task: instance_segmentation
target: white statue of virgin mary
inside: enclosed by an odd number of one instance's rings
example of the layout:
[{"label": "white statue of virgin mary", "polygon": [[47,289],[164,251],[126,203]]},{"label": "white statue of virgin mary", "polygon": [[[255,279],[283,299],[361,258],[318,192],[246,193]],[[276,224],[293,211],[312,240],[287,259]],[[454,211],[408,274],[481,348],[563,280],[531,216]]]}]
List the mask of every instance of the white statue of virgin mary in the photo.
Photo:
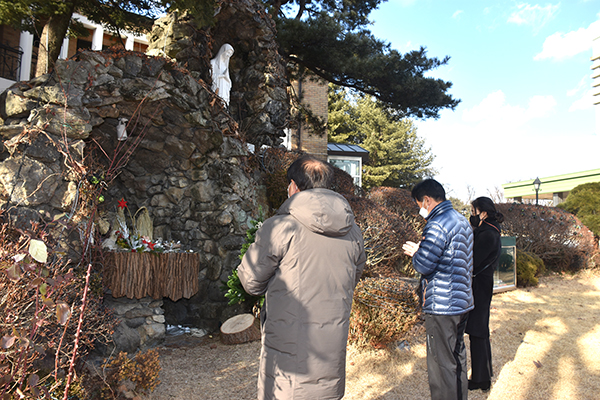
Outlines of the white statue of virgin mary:
[{"label": "white statue of virgin mary", "polygon": [[215,58],[211,60],[212,74],[212,90],[220,97],[224,100],[227,105],[229,105],[230,97],[230,92],[232,84],[229,72],[229,61],[234,52],[233,47],[229,44],[226,43],[221,46]]}]

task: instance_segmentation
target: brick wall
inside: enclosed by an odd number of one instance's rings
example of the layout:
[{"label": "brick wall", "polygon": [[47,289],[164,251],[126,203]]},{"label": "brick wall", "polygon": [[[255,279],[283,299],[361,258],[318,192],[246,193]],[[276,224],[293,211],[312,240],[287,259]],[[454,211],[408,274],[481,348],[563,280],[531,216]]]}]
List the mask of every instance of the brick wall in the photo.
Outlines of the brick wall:
[{"label": "brick wall", "polygon": [[20,48],[19,47],[20,41],[20,32],[8,26],[4,25],[0,25],[0,43],[16,49]]},{"label": "brick wall", "polygon": [[[308,108],[316,115],[322,118],[324,123],[327,123],[328,108],[327,93],[328,89],[327,82],[321,80],[317,81],[309,79],[304,79],[301,83],[296,81],[293,84],[295,92],[301,97],[303,105]],[[327,134],[322,135],[314,134],[311,128],[303,124],[300,129],[300,138],[297,130],[292,130],[292,149],[297,150],[299,149],[325,161],[327,160]]]}]

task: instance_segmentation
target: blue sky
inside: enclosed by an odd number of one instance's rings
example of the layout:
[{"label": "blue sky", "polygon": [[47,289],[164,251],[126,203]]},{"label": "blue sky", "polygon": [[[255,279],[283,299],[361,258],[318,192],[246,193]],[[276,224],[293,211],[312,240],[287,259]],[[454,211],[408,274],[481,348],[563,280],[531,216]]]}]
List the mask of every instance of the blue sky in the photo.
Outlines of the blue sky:
[{"label": "blue sky", "polygon": [[466,201],[470,195],[479,196],[494,193],[504,183],[600,168],[600,135],[595,132],[595,114],[591,92],[592,84],[591,74],[592,38],[600,36],[600,0],[576,0],[544,3],[492,0],[449,1],[445,0],[389,0],[370,15],[373,34],[401,52],[426,47],[429,57],[451,57],[449,64],[434,71],[429,75],[453,82],[450,94],[462,101],[454,111],[443,110],[437,120],[417,121],[418,132],[436,157],[433,166],[438,172],[436,176],[450,195]]}]

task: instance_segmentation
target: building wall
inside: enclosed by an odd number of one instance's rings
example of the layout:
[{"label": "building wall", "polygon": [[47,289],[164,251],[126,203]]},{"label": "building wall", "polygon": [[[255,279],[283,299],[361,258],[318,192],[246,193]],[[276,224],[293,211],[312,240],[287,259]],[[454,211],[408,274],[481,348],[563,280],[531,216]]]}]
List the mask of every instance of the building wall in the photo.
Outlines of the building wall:
[{"label": "building wall", "polygon": [[14,48],[19,48],[20,32],[8,26],[0,25],[0,43],[8,46]]},{"label": "building wall", "polygon": [[[564,201],[572,189],[585,183],[600,182],[600,168],[594,170],[590,170],[548,177],[539,177],[541,183],[538,194],[539,199],[543,199],[552,200],[555,206]],[[523,199],[535,199],[536,195],[532,180],[513,182],[502,185],[503,189],[503,194],[506,199],[513,199],[516,201],[523,201]]]},{"label": "building wall", "polygon": [[0,45],[2,45],[0,52],[2,59],[0,59],[0,93],[15,82],[13,78],[19,74],[20,57],[19,53],[20,49],[19,43],[20,37],[20,32],[8,26],[0,25]]},{"label": "building wall", "polygon": [[[0,43],[13,49],[20,49],[23,53],[21,60],[21,69],[18,75],[21,80],[30,80],[35,72],[36,62],[36,56],[38,49],[38,41],[30,34],[18,31],[8,26],[0,25]],[[103,29],[101,26],[90,21],[86,17],[74,13],[73,18],[79,20],[88,29],[88,36],[78,38],[91,43],[88,47],[94,50],[99,50],[124,43],[127,50],[144,52],[148,46],[145,36],[132,35],[124,32],[125,36],[123,41],[119,40],[108,31]],[[79,51],[76,38],[65,38],[59,57],[60,59],[71,57]],[[0,93],[15,82],[8,79],[3,79],[0,75]],[[103,36],[98,35],[98,42],[94,46],[94,33],[100,33],[102,30]]]},{"label": "building wall", "polygon": [[[292,84],[295,92],[301,99],[301,103],[308,108],[326,124],[328,113],[328,98],[327,100],[328,87],[327,82],[321,80],[317,81],[305,78],[300,82],[297,81]],[[302,124],[299,130],[292,130],[291,150],[300,150],[312,155],[324,161],[327,161],[327,134],[318,135],[314,133],[312,129],[304,124]]]},{"label": "building wall", "polygon": [[596,129],[595,127],[596,134],[600,135],[600,36],[593,39],[592,45],[592,49],[593,53],[592,58],[592,81],[595,110]]}]

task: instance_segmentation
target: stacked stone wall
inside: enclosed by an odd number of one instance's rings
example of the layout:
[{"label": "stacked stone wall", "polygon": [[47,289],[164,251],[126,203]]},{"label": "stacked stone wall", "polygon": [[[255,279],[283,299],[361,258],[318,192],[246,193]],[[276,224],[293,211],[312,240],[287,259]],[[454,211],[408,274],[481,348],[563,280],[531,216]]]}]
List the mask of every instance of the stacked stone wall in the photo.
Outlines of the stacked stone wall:
[{"label": "stacked stone wall", "polygon": [[[114,216],[119,199],[125,199],[132,214],[141,207],[147,207],[154,225],[154,237],[181,242],[181,250],[198,252],[200,256],[199,292],[190,299],[174,302],[165,301],[163,309],[174,311],[165,315],[168,323],[214,330],[238,309],[228,307],[220,286],[239,262],[238,256],[249,221],[257,211],[256,184],[247,171],[245,146],[239,135],[237,123],[231,118],[221,102],[205,83],[164,59],[126,51],[86,52],[79,53],[76,59],[58,61],[54,72],[29,81],[15,84],[0,96],[0,205],[17,225],[26,226],[33,222],[49,223],[61,215],[73,215],[72,223],[78,222],[82,228],[87,221],[85,211],[86,192],[93,177],[103,180],[119,154],[127,154],[128,162],[115,172],[116,178],[100,183],[106,186],[96,223],[100,240],[105,240],[114,228]],[[128,139],[117,141],[117,128],[121,119],[127,119]],[[74,260],[81,248],[80,236],[76,234],[68,238],[67,245],[78,250],[69,256]]]},{"label": "stacked stone wall", "polygon": [[229,108],[230,115],[239,123],[240,131],[246,141],[259,148],[263,145],[274,146],[282,144],[289,121],[290,100],[288,94],[288,82],[285,62],[278,52],[275,23],[266,12],[263,4],[255,0],[221,1],[213,19],[213,26],[203,26],[201,21],[186,14],[172,13],[156,21],[148,38],[149,42],[147,53],[153,55],[163,55],[169,57],[190,71],[192,75],[209,83],[211,82],[210,59],[214,58],[222,45],[227,43],[234,47],[234,53],[230,60],[229,70],[232,83]]}]

